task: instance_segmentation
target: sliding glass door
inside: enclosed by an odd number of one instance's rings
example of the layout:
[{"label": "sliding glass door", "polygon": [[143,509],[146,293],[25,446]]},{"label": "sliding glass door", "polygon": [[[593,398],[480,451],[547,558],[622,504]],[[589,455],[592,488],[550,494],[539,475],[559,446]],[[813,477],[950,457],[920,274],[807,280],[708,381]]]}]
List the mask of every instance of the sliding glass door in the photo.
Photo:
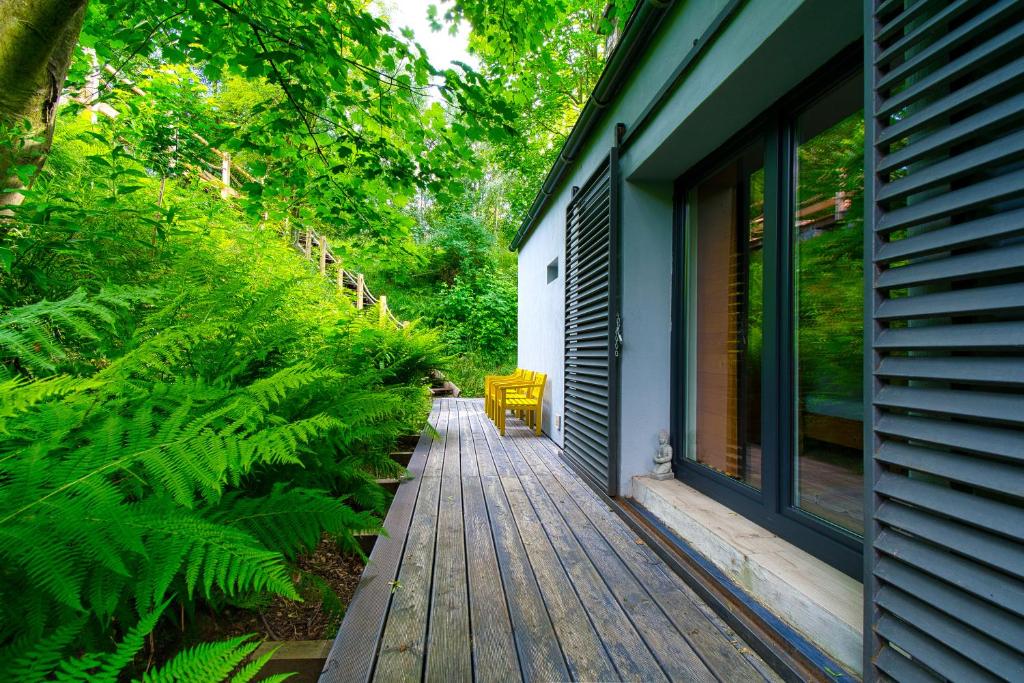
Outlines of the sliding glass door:
[{"label": "sliding glass door", "polygon": [[853,576],[860,576],[863,523],[863,147],[862,78],[848,71],[848,76],[800,90],[677,183],[677,203],[680,217],[677,242],[675,434],[681,435],[677,476]]}]

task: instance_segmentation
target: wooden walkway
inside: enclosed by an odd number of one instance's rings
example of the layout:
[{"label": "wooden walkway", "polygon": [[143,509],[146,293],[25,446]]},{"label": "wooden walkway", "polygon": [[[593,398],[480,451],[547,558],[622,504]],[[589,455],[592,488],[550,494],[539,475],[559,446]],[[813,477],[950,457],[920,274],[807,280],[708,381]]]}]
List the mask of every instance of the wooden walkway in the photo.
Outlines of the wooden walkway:
[{"label": "wooden walkway", "polygon": [[438,399],[429,418],[438,436],[422,435],[408,468],[413,478],[401,483],[385,523],[389,536],[378,539],[320,679],[326,683],[373,681],[616,681],[775,681],[777,677],[560,459],[559,449],[549,439],[535,437],[519,421],[509,419],[508,435],[501,438],[487,418],[480,399]]}]

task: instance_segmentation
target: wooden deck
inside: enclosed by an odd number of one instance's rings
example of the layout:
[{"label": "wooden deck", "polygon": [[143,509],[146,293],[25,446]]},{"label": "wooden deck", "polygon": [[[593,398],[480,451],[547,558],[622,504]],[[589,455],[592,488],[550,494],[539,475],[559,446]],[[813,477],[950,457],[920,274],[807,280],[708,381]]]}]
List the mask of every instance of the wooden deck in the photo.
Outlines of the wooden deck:
[{"label": "wooden deck", "polygon": [[560,461],[559,449],[549,439],[536,437],[518,421],[509,419],[508,435],[500,437],[487,418],[479,399],[438,399],[429,418],[438,438],[423,434],[408,467],[413,478],[401,484],[385,523],[389,536],[378,539],[320,679],[327,683],[370,681],[511,681],[612,680],[747,681],[778,680],[773,672],[652,552],[591,489]]}]

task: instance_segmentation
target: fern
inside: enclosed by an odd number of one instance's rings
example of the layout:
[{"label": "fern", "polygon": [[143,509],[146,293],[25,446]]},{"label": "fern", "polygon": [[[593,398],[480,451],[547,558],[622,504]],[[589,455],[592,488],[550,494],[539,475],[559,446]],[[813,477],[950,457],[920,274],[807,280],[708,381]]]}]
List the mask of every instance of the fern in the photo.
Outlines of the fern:
[{"label": "fern", "polygon": [[275,548],[289,558],[294,558],[298,552],[315,548],[324,532],[351,538],[355,532],[377,532],[380,527],[379,519],[365,512],[357,512],[336,497],[321,491],[299,488],[289,488],[279,481],[267,495],[259,497],[247,497],[238,492],[225,495],[222,505],[211,509],[207,516],[211,521],[245,530],[267,546]]},{"label": "fern", "polygon": [[[228,681],[243,683],[252,679],[272,656],[272,652],[263,655],[256,660],[239,669],[240,665],[258,648],[260,642],[252,640],[250,636],[240,636],[223,642],[202,644],[181,653],[165,665],[156,670],[145,673],[141,679],[142,683],[191,683],[197,681]],[[263,677],[259,680],[271,683],[277,683],[288,679],[291,674],[277,674],[271,676]]]},{"label": "fern", "polygon": [[81,616],[60,626],[45,638],[33,643],[16,642],[0,653],[0,663],[10,661],[9,666],[4,667],[11,679],[28,683],[44,680],[63,663],[64,653],[76,638],[86,618]]},{"label": "fern", "polygon": [[[284,245],[238,228],[236,215],[192,219],[165,250],[142,259],[112,239],[75,242],[61,258],[71,268],[75,245],[103,245],[116,253],[84,256],[78,272],[92,273],[92,263],[125,261],[126,279],[160,287],[110,288],[91,293],[65,285],[54,298],[0,311],[0,668],[13,680],[114,680],[128,666],[171,599],[190,615],[202,605],[256,604],[274,595],[300,599],[290,563],[328,533],[350,548],[356,531],[377,530],[389,497],[374,479],[395,466],[386,458],[396,436],[420,427],[427,401],[423,380],[437,353],[437,340],[414,329],[387,331],[362,318],[319,277],[300,264]],[[251,680],[261,660],[242,664],[257,646],[245,638],[189,650],[143,680]],[[119,213],[132,250],[152,226],[132,223],[153,210]],[[100,222],[104,212],[89,208],[88,221]],[[119,633],[124,636],[112,652],[104,652]],[[3,301],[23,301],[31,297],[21,292]],[[159,269],[137,278],[142,266]]]},{"label": "fern", "polygon": [[6,421],[28,411],[35,405],[75,393],[94,388],[99,385],[93,381],[65,376],[57,376],[34,381],[19,377],[0,381],[0,435],[7,434]]},{"label": "fern", "polygon": [[70,659],[62,662],[55,676],[57,681],[105,681],[116,682],[119,676],[131,663],[136,654],[141,651],[145,643],[146,636],[151,633],[168,603],[166,602],[145,616],[127,632],[125,636],[111,653],[89,653],[77,659]]},{"label": "fern", "polygon": [[[57,662],[54,654],[60,650],[51,643],[42,643],[33,652],[13,663],[5,674],[23,683],[33,683],[50,680],[66,683],[117,683],[122,679],[145,644],[146,638],[153,630],[168,603],[164,603],[142,618],[124,637],[111,652],[91,653]],[[242,636],[216,643],[205,643],[181,652],[161,667],[144,673],[140,680],[145,683],[182,683],[228,681],[243,683],[253,680],[274,653],[271,651],[247,662],[261,643],[250,636]],[[264,681],[285,681],[290,674],[279,674],[260,678]]]},{"label": "fern", "polygon": [[7,310],[0,314],[0,351],[8,361],[16,360],[24,369],[35,374],[47,374],[55,372],[59,364],[67,359],[66,346],[68,340],[74,338],[81,341],[100,341],[104,332],[113,329],[119,314],[140,302],[152,300],[155,292],[145,289],[131,289],[109,290],[90,296],[83,289],[79,289],[61,301],[43,301]]}]

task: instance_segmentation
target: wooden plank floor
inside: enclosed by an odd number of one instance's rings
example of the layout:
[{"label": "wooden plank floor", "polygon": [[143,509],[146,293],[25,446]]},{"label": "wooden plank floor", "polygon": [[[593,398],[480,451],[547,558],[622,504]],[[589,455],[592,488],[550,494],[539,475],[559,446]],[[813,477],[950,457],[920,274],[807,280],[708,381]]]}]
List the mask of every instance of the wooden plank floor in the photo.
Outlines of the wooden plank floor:
[{"label": "wooden plank floor", "polygon": [[561,461],[558,447],[546,437],[536,437],[519,421],[510,419],[506,437],[500,437],[486,416],[480,399],[437,399],[429,418],[437,437],[424,433],[409,464],[411,478],[400,485],[385,523],[388,535],[378,539],[320,678],[323,683],[374,681],[616,681],[776,681],[776,675]]}]

